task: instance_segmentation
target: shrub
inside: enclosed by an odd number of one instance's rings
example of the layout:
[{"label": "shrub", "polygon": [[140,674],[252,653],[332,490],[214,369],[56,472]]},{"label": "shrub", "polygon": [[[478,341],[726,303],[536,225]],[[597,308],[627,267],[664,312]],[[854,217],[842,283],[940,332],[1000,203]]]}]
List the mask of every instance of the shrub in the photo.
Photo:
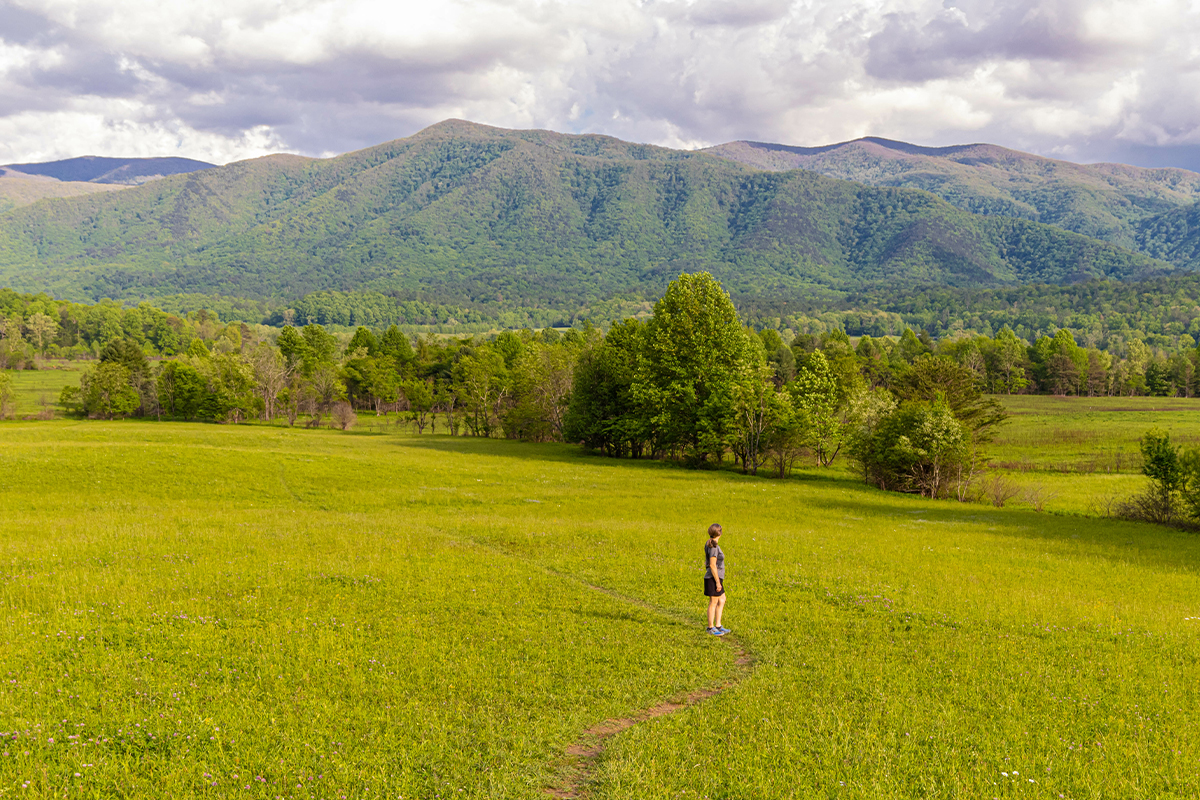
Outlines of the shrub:
[{"label": "shrub", "polygon": [[1120,517],[1163,524],[1181,521],[1180,506],[1181,497],[1192,519],[1200,518],[1200,453],[1194,450],[1180,453],[1179,448],[1171,443],[1169,433],[1153,428],[1143,436],[1140,443],[1143,460],[1142,472],[1152,481],[1148,489],[1118,504],[1115,512]]},{"label": "shrub", "polygon": [[1000,474],[992,474],[981,483],[981,492],[982,498],[991,503],[994,507],[1001,508],[1005,506],[1008,501],[1017,497],[1021,492],[1020,487],[1008,477]]},{"label": "shrub", "polygon": [[350,403],[344,401],[340,401],[333,405],[331,414],[334,425],[343,431],[348,430],[357,422],[357,416]]},{"label": "shrub", "polygon": [[1046,504],[1057,496],[1057,492],[1049,490],[1040,484],[1037,484],[1026,487],[1023,493],[1023,499],[1031,505],[1035,511],[1039,513],[1044,511]]}]

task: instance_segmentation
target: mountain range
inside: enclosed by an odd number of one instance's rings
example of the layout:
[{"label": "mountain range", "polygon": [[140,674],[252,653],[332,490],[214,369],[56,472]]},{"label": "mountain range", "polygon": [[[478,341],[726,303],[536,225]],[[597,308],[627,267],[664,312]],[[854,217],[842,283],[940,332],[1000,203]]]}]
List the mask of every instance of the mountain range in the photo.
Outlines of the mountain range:
[{"label": "mountain range", "polygon": [[157,178],[212,168],[217,165],[201,161],[179,157],[121,158],[84,156],[69,159],[39,163],[9,164],[2,167],[6,172],[47,177],[64,182],[86,182],[100,184],[138,185]]},{"label": "mountain range", "polygon": [[1048,224],[1193,268],[1199,265],[1191,248],[1180,249],[1178,237],[1171,232],[1200,200],[1200,174],[1176,168],[1143,168],[1121,164],[1079,164],[1037,156],[989,144],[976,144],[931,148],[872,137],[837,144],[811,148],[743,141],[715,146],[703,151],[760,169],[775,171],[806,169],[831,177],[861,182],[872,186],[910,188],[928,191],[963,209],[976,213],[1021,218]]},{"label": "mountain range", "polygon": [[106,192],[142,184],[161,177],[211,168],[216,165],[190,159],[173,157],[151,158],[114,158],[86,156],[70,159],[38,163],[0,165],[0,213],[44,199],[68,197]]},{"label": "mountain range", "polygon": [[[681,271],[710,270],[738,295],[812,297],[882,286],[1006,286],[1032,282],[1069,283],[1092,278],[1139,279],[1194,268],[1200,176],[1181,170],[1147,170],[1116,165],[1075,165],[984,145],[931,149],[874,139],[810,149],[739,142],[695,152],[623,142],[612,137],[506,130],[450,119],[411,136],[330,159],[277,155],[216,167],[210,165],[117,191],[45,200],[0,212],[0,284],[78,299],[128,299],[188,293],[288,299],[323,289],[364,290],[483,304],[567,307],[622,294],[653,295]],[[98,163],[60,175],[98,180],[120,175]]]}]

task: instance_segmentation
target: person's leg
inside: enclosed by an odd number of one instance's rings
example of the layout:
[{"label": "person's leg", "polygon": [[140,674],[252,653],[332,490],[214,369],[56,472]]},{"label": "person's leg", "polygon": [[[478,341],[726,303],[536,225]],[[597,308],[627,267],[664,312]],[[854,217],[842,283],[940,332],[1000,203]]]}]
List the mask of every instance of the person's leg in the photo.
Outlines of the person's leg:
[{"label": "person's leg", "polygon": [[721,598],[713,596],[710,596],[707,611],[707,627],[710,629],[716,627],[720,624],[713,621],[717,618],[717,612],[718,602]]},{"label": "person's leg", "polygon": [[717,601],[715,611],[715,615],[710,611],[710,617],[715,621],[715,625],[710,621],[710,627],[722,627],[721,621],[727,595],[723,594],[713,599]]}]

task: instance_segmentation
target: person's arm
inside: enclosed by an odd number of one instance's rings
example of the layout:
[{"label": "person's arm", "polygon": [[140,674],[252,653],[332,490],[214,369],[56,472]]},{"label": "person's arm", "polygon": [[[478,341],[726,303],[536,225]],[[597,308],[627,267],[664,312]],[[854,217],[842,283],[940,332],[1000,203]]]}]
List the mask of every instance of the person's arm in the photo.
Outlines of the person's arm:
[{"label": "person's arm", "polygon": [[715,587],[718,592],[722,591],[722,583],[718,571],[716,556],[709,556],[709,570],[715,582]]}]

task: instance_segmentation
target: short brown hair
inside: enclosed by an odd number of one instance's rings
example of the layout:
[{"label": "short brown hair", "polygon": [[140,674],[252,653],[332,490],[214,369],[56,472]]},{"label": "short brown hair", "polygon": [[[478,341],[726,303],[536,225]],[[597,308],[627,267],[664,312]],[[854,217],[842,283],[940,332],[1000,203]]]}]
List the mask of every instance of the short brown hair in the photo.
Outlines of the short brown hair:
[{"label": "short brown hair", "polygon": [[712,546],[716,545],[716,540],[722,533],[722,528],[720,524],[714,523],[708,529],[709,540],[708,538],[708,546]]}]

